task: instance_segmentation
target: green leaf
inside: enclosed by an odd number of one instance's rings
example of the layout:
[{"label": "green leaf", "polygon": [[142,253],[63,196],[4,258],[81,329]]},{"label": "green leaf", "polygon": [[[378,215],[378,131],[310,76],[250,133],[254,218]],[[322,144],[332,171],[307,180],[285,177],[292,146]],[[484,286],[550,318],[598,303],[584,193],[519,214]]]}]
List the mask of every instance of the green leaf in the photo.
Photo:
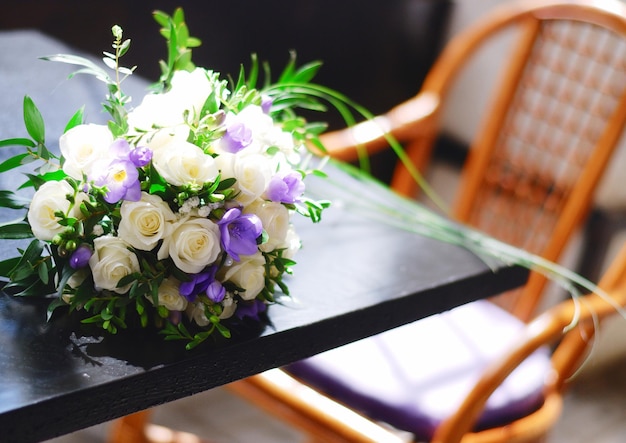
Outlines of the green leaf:
[{"label": "green leaf", "polygon": [[64,130],[64,133],[68,131],[74,127],[79,125],[83,123],[84,121],[84,106],[83,106],[74,114],[68,122]]},{"label": "green leaf", "polygon": [[315,76],[319,70],[322,66],[322,62],[316,61],[304,65],[298,69],[294,76],[292,80],[295,82],[299,82],[306,83],[310,82]]},{"label": "green leaf", "polygon": [[32,138],[38,143],[43,144],[45,140],[45,128],[42,115],[32,100],[29,96],[25,96],[23,103],[24,120],[27,131]]},{"label": "green leaf", "polygon": [[0,224],[0,239],[22,239],[33,238],[33,234],[29,224],[25,222],[19,222],[21,223],[16,223]]},{"label": "green leaf", "polygon": [[48,322],[51,318],[55,310],[60,307],[67,306],[67,305],[64,300],[59,297],[59,298],[54,299],[48,306],[47,311],[47,320]]},{"label": "green leaf", "polygon": [[63,179],[68,176],[61,170],[56,170],[58,171],[49,172],[42,175],[25,174],[29,179],[17,189],[24,189],[29,187],[33,187],[37,189],[47,181],[59,181]]},{"label": "green leaf", "polygon": [[28,207],[30,203],[30,199],[18,195],[11,191],[7,190],[0,190],[0,207],[15,209],[23,209]]},{"label": "green leaf", "polygon": [[37,267],[38,276],[40,280],[43,284],[48,284],[49,280],[48,268],[46,264],[44,263],[40,263]]},{"label": "green leaf", "polygon": [[12,270],[15,269],[21,258],[22,257],[12,257],[14,258],[7,259],[0,261],[0,276],[8,278]]},{"label": "green leaf", "polygon": [[170,18],[168,14],[164,12],[159,10],[155,10],[153,13],[153,17],[156,22],[163,27],[168,27],[169,25],[169,20]]},{"label": "green leaf", "polygon": [[19,167],[27,163],[29,158],[33,158],[27,153],[19,154],[10,158],[6,160],[0,164],[0,173]]},{"label": "green leaf", "polygon": [[36,143],[29,139],[23,138],[13,138],[11,139],[1,140],[0,143],[0,148],[2,147],[13,146],[21,146],[30,147],[32,148],[36,146]]}]

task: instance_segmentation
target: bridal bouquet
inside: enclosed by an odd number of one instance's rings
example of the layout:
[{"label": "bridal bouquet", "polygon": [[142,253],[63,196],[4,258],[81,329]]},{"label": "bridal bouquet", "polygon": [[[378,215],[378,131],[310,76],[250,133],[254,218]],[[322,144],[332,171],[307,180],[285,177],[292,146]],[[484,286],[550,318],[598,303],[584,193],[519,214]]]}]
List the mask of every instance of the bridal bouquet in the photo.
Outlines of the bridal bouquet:
[{"label": "bridal bouquet", "polygon": [[55,155],[45,147],[43,118],[30,98],[24,100],[25,126],[31,138],[0,141],[0,146],[20,146],[24,151],[0,164],[0,173],[27,164],[36,165],[20,188],[34,188],[32,199],[26,200],[14,191],[1,191],[0,206],[28,209],[26,218],[0,226],[1,238],[34,238],[17,257],[0,263],[0,274],[9,280],[4,289],[21,296],[54,295],[48,313],[62,306],[86,314],[82,322],[96,325],[113,334],[131,324],[156,326],[166,338],[186,340],[188,349],[196,346],[216,331],[230,337],[229,322],[248,316],[255,317],[276,299],[276,290],[289,294],[283,277],[290,273],[300,241],[290,219],[300,213],[316,222],[329,203],[304,197],[306,175],[320,172],[307,166],[311,156],[305,145],[316,144],[325,125],[309,123],[296,114],[297,107],[322,111],[323,107],[307,87],[320,64],[297,68],[292,60],[276,83],[269,83],[269,69],[265,69],[266,85],[256,88],[260,68],[254,57],[249,75],[242,70],[236,83],[222,79],[219,73],[193,65],[190,50],[201,42],[189,35],[181,9],[170,16],[160,11],[154,14],[168,43],[168,61],[162,61],[162,78],[138,105],[131,106],[130,98],[123,93],[122,81],[135,70],[121,66],[119,61],[129,48],[130,40],[123,40],[121,27],[113,27],[113,53],[104,52],[104,66],[72,55],[55,55],[45,59],[79,65],[77,73],[93,75],[108,86],[104,106],[111,118],[107,126],[84,122],[80,111],[73,116],[59,140],[60,155]]}]

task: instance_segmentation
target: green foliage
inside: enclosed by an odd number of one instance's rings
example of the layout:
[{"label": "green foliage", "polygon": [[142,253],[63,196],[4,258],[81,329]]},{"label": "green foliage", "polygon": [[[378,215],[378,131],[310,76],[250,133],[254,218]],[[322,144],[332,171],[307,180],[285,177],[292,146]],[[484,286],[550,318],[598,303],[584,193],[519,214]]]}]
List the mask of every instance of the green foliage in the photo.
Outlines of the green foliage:
[{"label": "green foliage", "polygon": [[162,73],[160,80],[161,85],[164,90],[168,90],[171,85],[171,81],[175,71],[180,70],[190,71],[194,69],[195,65],[192,61],[192,48],[200,46],[202,42],[198,39],[190,36],[188,27],[185,22],[184,12],[182,8],[177,8],[171,16],[162,11],[156,11],[153,13],[154,19],[162,26],[161,35],[167,40],[167,61],[160,61],[160,65]]}]

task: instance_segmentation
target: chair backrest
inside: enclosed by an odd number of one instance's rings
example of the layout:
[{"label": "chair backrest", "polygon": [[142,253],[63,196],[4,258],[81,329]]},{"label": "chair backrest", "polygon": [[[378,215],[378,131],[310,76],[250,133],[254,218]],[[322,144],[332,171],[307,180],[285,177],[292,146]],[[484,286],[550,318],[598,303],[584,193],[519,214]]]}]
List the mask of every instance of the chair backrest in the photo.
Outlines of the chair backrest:
[{"label": "chair backrest", "polygon": [[[594,190],[622,133],[626,116],[626,3],[619,0],[592,1],[588,0],[524,0],[503,5],[478,23],[450,41],[426,78],[421,92],[437,96],[443,104],[453,81],[471,56],[485,43],[511,28],[515,28],[515,43],[505,61],[501,79],[475,139],[472,143],[463,172],[453,216],[500,239],[551,260],[557,260],[568,240],[588,214]],[[507,308],[526,321],[533,315],[546,281],[540,275],[532,274],[529,282]],[[408,196],[415,192],[415,184],[403,166],[398,166],[391,185]],[[425,162],[432,139],[407,145],[408,154],[419,165]]]}]

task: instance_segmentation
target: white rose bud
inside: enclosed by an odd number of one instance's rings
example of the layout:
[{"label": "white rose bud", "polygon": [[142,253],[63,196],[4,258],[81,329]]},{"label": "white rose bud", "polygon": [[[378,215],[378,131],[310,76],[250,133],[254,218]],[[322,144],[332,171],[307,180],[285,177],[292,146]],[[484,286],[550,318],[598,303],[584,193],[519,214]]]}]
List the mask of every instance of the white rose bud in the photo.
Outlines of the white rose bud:
[{"label": "white rose bud", "polygon": [[82,124],[74,127],[61,136],[59,140],[59,145],[61,153],[65,160],[63,167],[63,171],[68,175],[78,180],[82,180],[83,174],[91,175],[93,165],[108,155],[109,148],[113,141],[113,136],[107,127],[103,125],[89,124]]},{"label": "white rose bud", "polygon": [[211,221],[205,218],[185,218],[172,227],[171,234],[167,236],[158,252],[158,259],[164,259],[169,255],[180,270],[190,274],[196,274],[215,261],[221,251],[219,227]]},{"label": "white rose bud", "polygon": [[135,254],[128,249],[130,245],[120,238],[109,235],[99,237],[94,240],[94,252],[89,261],[89,265],[91,269],[95,286],[97,290],[110,290],[122,294],[126,292],[130,288],[130,284],[119,288],[117,286],[118,282],[124,277],[136,272],[140,272],[140,268],[138,260]]},{"label": "white rose bud", "polygon": [[262,291],[265,286],[265,259],[261,253],[257,253],[249,256],[242,256],[240,262],[236,262],[231,266],[223,269],[224,275],[221,281],[229,281],[246,291],[239,294],[244,300],[252,300]]},{"label": "white rose bud", "polygon": [[201,326],[207,326],[210,322],[206,316],[204,308],[204,304],[200,302],[195,303],[188,303],[186,311],[188,317],[192,319],[197,325]]},{"label": "white rose bud", "polygon": [[149,251],[153,249],[157,244],[166,234],[169,228],[176,218],[175,215],[166,203],[158,196],[142,192],[141,198],[138,202],[126,201],[123,202],[120,209],[121,219],[118,232],[119,237],[126,241],[135,248],[140,250]]},{"label": "white rose bud", "polygon": [[31,201],[27,217],[34,236],[40,240],[47,241],[52,240],[55,235],[61,233],[65,228],[58,223],[59,218],[54,215],[55,212],[60,211],[66,214],[69,209],[71,203],[67,198],[68,193],[73,195],[74,191],[70,184],[65,181],[50,181],[43,184],[35,193]]}]

